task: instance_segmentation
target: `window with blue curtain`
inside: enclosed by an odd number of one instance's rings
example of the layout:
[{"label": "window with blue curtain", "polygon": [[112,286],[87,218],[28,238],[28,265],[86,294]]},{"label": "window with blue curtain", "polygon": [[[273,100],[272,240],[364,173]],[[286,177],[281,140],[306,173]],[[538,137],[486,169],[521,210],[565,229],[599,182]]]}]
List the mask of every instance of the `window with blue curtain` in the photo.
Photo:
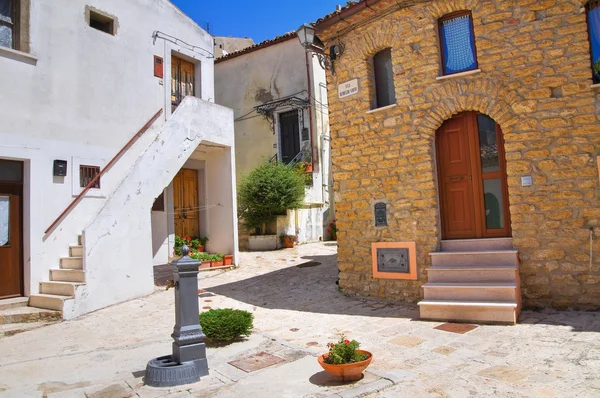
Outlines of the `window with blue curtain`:
[{"label": "window with blue curtain", "polygon": [[477,61],[472,16],[470,12],[466,12],[459,15],[455,15],[448,17],[444,17],[440,19],[440,34],[443,65],[443,74],[447,75],[477,69]]},{"label": "window with blue curtain", "polygon": [[589,1],[587,5],[587,14],[589,34],[591,59],[592,63],[593,79],[594,83],[600,83],[600,0]]}]

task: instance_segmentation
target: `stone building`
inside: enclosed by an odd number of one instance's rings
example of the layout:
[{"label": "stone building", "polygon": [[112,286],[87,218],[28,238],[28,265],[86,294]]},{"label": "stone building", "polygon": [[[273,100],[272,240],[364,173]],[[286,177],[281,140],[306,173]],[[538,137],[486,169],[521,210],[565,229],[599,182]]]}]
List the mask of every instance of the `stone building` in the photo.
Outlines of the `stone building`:
[{"label": "stone building", "polygon": [[419,303],[422,318],[515,322],[521,306],[593,309],[600,308],[600,190],[598,160],[600,154],[599,81],[593,66],[600,55],[600,10],[597,3],[583,0],[363,0],[349,5],[317,21],[315,27],[327,55],[335,44],[340,51],[328,73],[329,105],[332,140],[332,156],[338,227],[340,286],[348,293]]}]

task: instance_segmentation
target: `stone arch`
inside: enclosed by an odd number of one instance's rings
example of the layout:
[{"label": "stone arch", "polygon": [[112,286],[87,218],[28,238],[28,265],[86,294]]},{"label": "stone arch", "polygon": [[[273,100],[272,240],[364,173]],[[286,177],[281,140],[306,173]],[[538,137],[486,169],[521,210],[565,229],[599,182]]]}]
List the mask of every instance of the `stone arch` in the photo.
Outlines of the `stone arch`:
[{"label": "stone arch", "polygon": [[479,0],[448,0],[444,1],[433,2],[429,7],[429,13],[433,18],[438,19],[443,16],[453,12],[465,10],[472,10],[478,6]]}]

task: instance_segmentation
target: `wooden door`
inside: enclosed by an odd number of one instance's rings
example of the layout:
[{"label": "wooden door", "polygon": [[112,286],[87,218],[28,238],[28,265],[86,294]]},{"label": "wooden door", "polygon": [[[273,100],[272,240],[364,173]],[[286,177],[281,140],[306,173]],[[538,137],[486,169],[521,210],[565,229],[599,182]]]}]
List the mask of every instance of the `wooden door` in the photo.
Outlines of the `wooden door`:
[{"label": "wooden door", "polygon": [[18,297],[23,295],[23,259],[22,236],[23,219],[22,208],[22,162],[0,160],[0,298]]},{"label": "wooden door", "polygon": [[300,150],[299,118],[297,109],[292,111],[279,114],[280,134],[280,139],[282,162],[288,164],[299,154]]},{"label": "wooden door", "polygon": [[461,239],[503,237],[510,236],[510,227],[504,148],[500,127],[490,117],[472,112],[466,112],[458,115],[444,123],[436,135],[436,145],[442,228],[442,239]]},{"label": "wooden door", "polygon": [[191,237],[199,236],[199,206],[198,183],[198,171],[191,169],[181,169],[173,181],[174,196],[175,230],[175,234],[181,237],[187,235]]},{"label": "wooden door", "polygon": [[194,64],[177,57],[173,56],[171,66],[172,105],[173,110],[177,107],[186,96],[195,96],[195,69]]}]

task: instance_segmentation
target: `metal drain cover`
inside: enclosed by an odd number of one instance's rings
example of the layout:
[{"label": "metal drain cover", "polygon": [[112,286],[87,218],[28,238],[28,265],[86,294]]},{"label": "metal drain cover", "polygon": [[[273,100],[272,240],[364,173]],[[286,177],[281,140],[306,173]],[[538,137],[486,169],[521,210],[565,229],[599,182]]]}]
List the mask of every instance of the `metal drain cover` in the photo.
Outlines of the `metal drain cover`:
[{"label": "metal drain cover", "polygon": [[296,267],[301,268],[306,268],[313,267],[321,265],[321,263],[320,262],[312,261],[310,262],[308,262],[297,265]]}]

